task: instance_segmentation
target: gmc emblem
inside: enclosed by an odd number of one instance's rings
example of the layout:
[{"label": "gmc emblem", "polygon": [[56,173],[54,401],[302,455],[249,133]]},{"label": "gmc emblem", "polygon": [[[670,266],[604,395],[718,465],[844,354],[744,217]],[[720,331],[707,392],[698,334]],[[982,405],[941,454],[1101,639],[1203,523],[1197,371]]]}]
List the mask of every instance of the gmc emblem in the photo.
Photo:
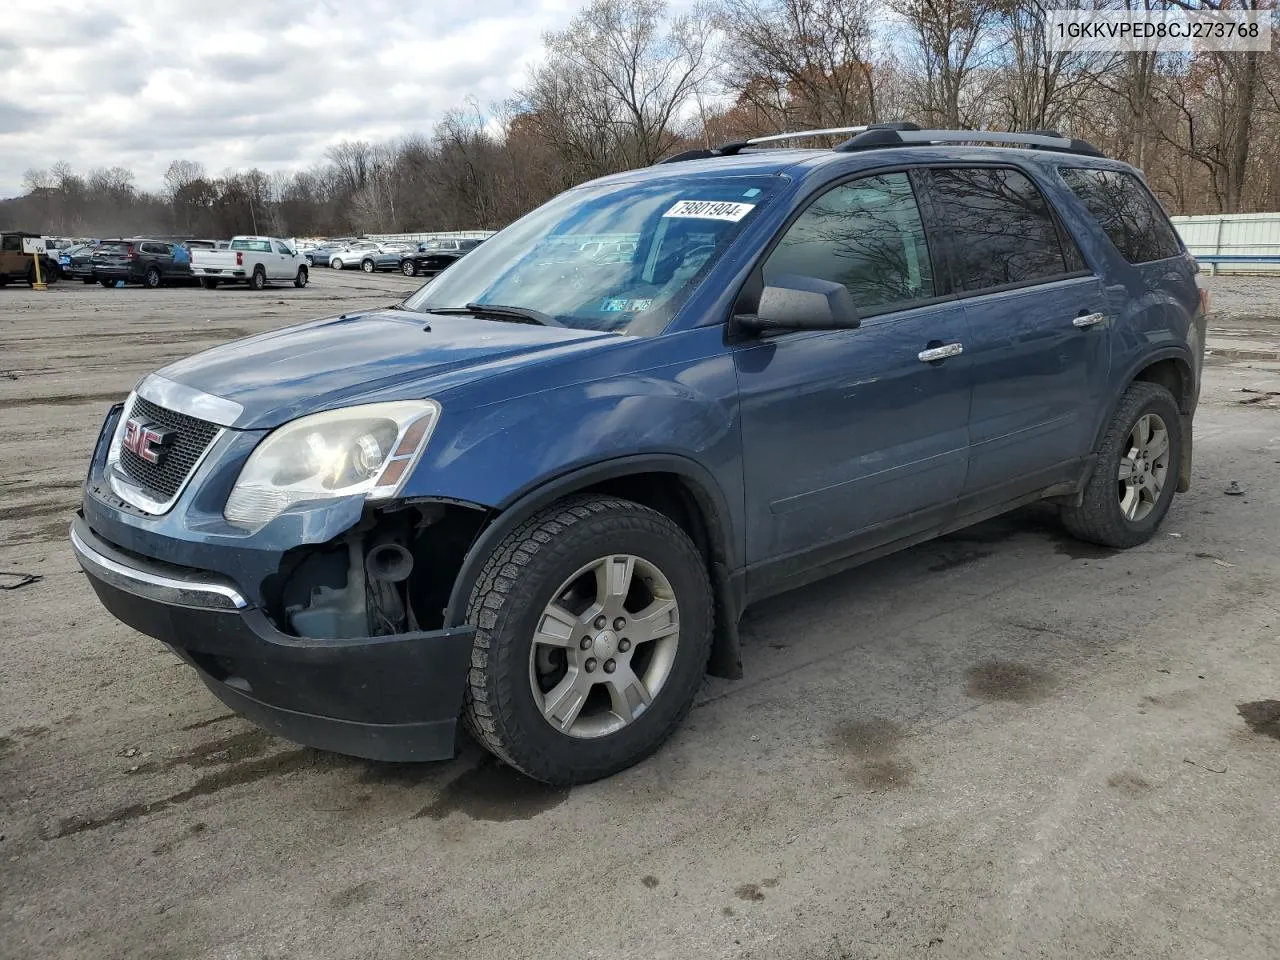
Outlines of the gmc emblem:
[{"label": "gmc emblem", "polygon": [[165,448],[172,442],[174,435],[173,431],[161,428],[136,418],[131,418],[126,422],[123,440],[123,447],[148,463],[159,465],[165,452]]}]

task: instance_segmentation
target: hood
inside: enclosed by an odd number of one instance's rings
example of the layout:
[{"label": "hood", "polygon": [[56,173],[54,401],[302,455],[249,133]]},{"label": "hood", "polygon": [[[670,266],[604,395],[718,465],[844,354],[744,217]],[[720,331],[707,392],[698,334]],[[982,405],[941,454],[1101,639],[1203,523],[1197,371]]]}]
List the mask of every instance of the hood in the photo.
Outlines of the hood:
[{"label": "hood", "polygon": [[306,323],[228,343],[183,359],[156,372],[162,378],[235,403],[243,409],[232,425],[238,428],[269,428],[299,416],[366,400],[414,399],[432,396],[433,389],[478,379],[497,366],[533,362],[616,338],[599,332],[393,310],[383,310]]}]

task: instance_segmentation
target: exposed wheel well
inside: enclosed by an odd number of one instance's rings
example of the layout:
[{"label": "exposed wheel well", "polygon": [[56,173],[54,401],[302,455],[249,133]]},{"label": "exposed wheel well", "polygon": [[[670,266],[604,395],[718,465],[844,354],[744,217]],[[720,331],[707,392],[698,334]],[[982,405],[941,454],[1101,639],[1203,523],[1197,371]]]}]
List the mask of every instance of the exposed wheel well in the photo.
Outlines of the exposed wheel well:
[{"label": "exposed wheel well", "polygon": [[1190,413],[1192,400],[1191,386],[1192,380],[1184,362],[1174,358],[1168,358],[1153,363],[1139,371],[1134,378],[1135,381],[1144,381],[1156,383],[1168,389],[1175,399],[1182,413]]},{"label": "exposed wheel well", "polygon": [[598,493],[616,496],[642,504],[667,516],[688,535],[706,562],[715,595],[714,635],[708,670],[713,675],[737,680],[742,674],[737,624],[741,606],[728,581],[729,568],[725,554],[725,518],[721,518],[711,497],[694,483],[675,473],[646,472],[607,479],[575,493]]}]

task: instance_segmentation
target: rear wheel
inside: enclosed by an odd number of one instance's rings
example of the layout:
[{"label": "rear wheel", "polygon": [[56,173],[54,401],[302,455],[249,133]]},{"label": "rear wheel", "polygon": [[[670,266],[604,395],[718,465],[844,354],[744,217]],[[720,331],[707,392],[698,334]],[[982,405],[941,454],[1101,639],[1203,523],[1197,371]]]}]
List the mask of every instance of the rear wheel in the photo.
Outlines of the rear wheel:
[{"label": "rear wheel", "polygon": [[339,258],[334,258],[330,260],[330,267],[339,270],[343,269],[343,261]]},{"label": "rear wheel", "polygon": [[207,290],[212,290],[217,288],[219,284],[219,280],[215,278],[206,277],[201,279],[201,286]]},{"label": "rear wheel", "polygon": [[468,620],[477,626],[464,718],[469,728],[486,749],[532,778],[555,784],[583,783],[603,777],[635,764],[661,746],[685,716],[704,673],[711,644],[713,599],[704,560],[688,536],[666,516],[633,502],[605,497],[577,497],[546,509],[509,534],[489,558],[470,597]]},{"label": "rear wheel", "polygon": [[417,275],[417,270],[416,263],[412,260],[406,260],[401,263],[401,272],[406,276],[413,277]]},{"label": "rear wheel", "polygon": [[162,278],[159,269],[154,266],[150,266],[145,272],[143,278],[143,284],[146,288],[153,289],[160,287]]},{"label": "rear wheel", "polygon": [[294,280],[294,286],[297,288],[305,288],[309,279],[309,273],[306,267],[300,266]]},{"label": "rear wheel", "polygon": [[252,290],[259,291],[263,290],[266,285],[266,275],[264,270],[260,265],[254,269],[249,281],[249,285]]},{"label": "rear wheel", "polygon": [[1094,469],[1079,505],[1063,508],[1063,521],[1069,532],[1084,541],[1123,549],[1144,543],[1152,536],[1169,509],[1179,478],[1182,448],[1181,416],[1174,398],[1164,386],[1149,382],[1135,382],[1128,388],[1097,449]]},{"label": "rear wheel", "polygon": [[369,259],[366,259],[361,262],[361,268],[363,272],[370,274],[375,273],[375,264],[373,260]]},{"label": "rear wheel", "polygon": [[100,278],[99,283],[105,288],[110,288],[115,286],[116,281],[111,279],[105,278]]}]

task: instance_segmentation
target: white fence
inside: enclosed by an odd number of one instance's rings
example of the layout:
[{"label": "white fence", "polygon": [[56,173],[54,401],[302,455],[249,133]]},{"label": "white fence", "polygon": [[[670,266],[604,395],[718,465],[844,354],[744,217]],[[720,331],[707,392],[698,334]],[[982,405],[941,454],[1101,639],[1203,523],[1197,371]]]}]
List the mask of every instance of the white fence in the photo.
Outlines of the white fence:
[{"label": "white fence", "polygon": [[380,242],[397,243],[401,242],[416,243],[438,238],[469,239],[479,238],[484,239],[493,235],[497,231],[472,230],[470,231],[454,231],[394,234],[368,234],[367,239]]},{"label": "white fence", "polygon": [[[1206,272],[1280,274],[1280,213],[1247,214],[1171,217],[1172,221],[1190,252],[1200,260]],[[1270,262],[1256,258],[1269,258]]]}]

